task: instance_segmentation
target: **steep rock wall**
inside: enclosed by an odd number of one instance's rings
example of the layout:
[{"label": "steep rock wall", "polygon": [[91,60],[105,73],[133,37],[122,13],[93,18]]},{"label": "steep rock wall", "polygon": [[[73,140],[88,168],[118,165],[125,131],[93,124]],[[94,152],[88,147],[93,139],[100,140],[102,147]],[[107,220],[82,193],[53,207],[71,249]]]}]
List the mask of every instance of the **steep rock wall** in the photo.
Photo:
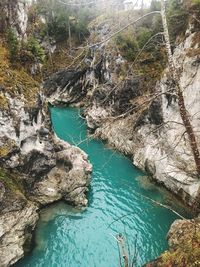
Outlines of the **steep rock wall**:
[{"label": "steep rock wall", "polygon": [[[162,183],[168,188],[183,198],[184,200],[192,205],[197,201],[199,201],[200,191],[200,181],[196,174],[194,161],[188,139],[185,129],[180,116],[177,101],[175,97],[166,95],[169,93],[173,94],[174,90],[173,85],[170,85],[168,77],[169,74],[167,70],[158,85],[158,89],[162,94],[162,108],[163,124],[161,128],[156,130],[155,134],[148,134],[148,131],[152,129],[146,125],[138,129],[137,133],[143,141],[143,144],[134,150],[134,159],[133,161],[135,165],[144,169],[149,165],[150,166],[149,170],[156,180]],[[188,51],[192,46],[193,39],[195,38],[195,34],[191,34],[186,40],[186,41],[178,46],[174,54],[174,57],[179,66],[180,72],[180,83],[184,91],[183,92],[187,110],[190,115],[190,119],[194,129],[197,138],[197,142],[200,148],[200,136],[199,132],[200,126],[200,89],[200,69],[199,56],[191,57],[187,55]]]},{"label": "steep rock wall", "polygon": [[2,0],[0,4],[1,15],[0,24],[0,32],[3,32],[7,30],[5,29],[11,28],[15,31],[20,40],[26,38],[26,32],[28,20],[28,16],[27,14],[28,10],[29,2],[22,1],[16,0]]},{"label": "steep rock wall", "polygon": [[[7,169],[6,175],[0,175],[0,198],[1,204],[6,207],[0,211],[0,266],[8,266],[23,257],[24,253],[24,245],[35,227],[38,217],[37,211],[39,207],[49,204],[62,199],[68,203],[73,205],[82,207],[87,205],[86,191],[90,181],[90,174],[92,170],[92,166],[88,161],[87,155],[78,148],[58,139],[51,130],[49,123],[49,114],[46,114],[40,105],[30,108],[25,107],[24,102],[16,97],[12,97],[6,94],[6,97],[9,109],[0,109],[1,126],[0,133],[0,173]],[[9,209],[10,206],[16,207],[11,211]],[[11,196],[7,199],[7,192]]]},{"label": "steep rock wall", "polygon": [[[196,174],[194,161],[189,144],[187,135],[180,116],[176,97],[174,93],[173,85],[170,81],[170,74],[166,68],[161,80],[158,82],[155,90],[158,96],[148,108],[143,110],[144,104],[141,105],[142,112],[137,113],[135,112],[122,114],[121,116],[113,116],[109,109],[101,105],[98,99],[94,100],[91,108],[86,111],[86,117],[89,128],[96,129],[96,136],[106,140],[113,146],[128,155],[133,155],[133,163],[138,167],[148,172],[157,182],[162,184],[179,197],[183,199],[189,205],[199,207],[200,187],[200,181]],[[200,148],[200,110],[199,106],[200,96],[200,64],[198,52],[195,56],[195,51],[198,51],[198,41],[195,45],[195,41],[198,33],[189,33],[185,41],[178,45],[174,52],[174,58],[179,65],[180,79],[188,112],[197,137],[197,141]],[[191,50],[193,50],[193,54],[191,56]]]},{"label": "steep rock wall", "polygon": [[77,206],[82,207],[87,205],[86,193],[88,189],[92,167],[88,160],[87,155],[78,148],[72,146],[56,137],[51,128],[50,117],[45,97],[40,91],[39,86],[25,70],[21,69],[16,69],[9,64],[7,51],[5,47],[0,44],[0,119],[0,266],[9,266],[23,257],[25,252],[29,247],[32,234],[38,219],[38,212],[41,207],[59,200],[63,200],[70,204]]}]

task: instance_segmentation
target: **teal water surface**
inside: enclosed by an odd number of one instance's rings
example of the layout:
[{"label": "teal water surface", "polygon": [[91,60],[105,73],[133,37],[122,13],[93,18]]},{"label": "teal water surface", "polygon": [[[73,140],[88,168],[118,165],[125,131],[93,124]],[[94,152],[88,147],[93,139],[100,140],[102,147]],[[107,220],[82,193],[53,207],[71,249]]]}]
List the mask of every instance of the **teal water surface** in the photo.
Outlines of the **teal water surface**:
[{"label": "teal water surface", "polygon": [[127,250],[133,259],[135,255],[135,266],[140,267],[146,262],[156,257],[167,248],[166,235],[172,222],[177,218],[175,214],[166,209],[155,205],[147,199],[140,195],[143,195],[166,204],[170,201],[171,195],[163,197],[163,192],[157,187],[151,184],[144,178],[144,174],[133,166],[131,161],[121,154],[106,147],[104,143],[98,140],[85,140],[87,136],[87,131],[85,121],[80,118],[78,109],[70,108],[66,109],[62,108],[51,108],[51,114],[53,126],[56,133],[60,138],[69,142],[76,144],[88,154],[90,162],[93,164],[93,174],[90,189],[88,194],[89,202],[89,206],[83,210],[79,210],[71,207],[63,203],[53,205],[42,211],[41,218],[36,231],[35,238],[36,245],[33,252],[15,266],[22,267],[120,267],[118,248],[116,240],[116,235],[120,233],[126,238]]}]

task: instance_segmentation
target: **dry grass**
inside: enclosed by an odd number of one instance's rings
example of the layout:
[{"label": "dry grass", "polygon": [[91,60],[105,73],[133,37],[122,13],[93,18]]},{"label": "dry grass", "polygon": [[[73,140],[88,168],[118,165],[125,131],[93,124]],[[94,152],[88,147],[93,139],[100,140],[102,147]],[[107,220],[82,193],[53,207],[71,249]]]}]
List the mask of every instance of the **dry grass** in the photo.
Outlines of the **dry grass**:
[{"label": "dry grass", "polygon": [[[26,105],[30,107],[30,106],[34,106],[37,100],[37,96],[39,89],[39,84],[27,73],[23,67],[19,66],[15,67],[10,64],[9,59],[9,54],[7,49],[4,44],[0,41],[0,86],[4,88],[8,94],[9,93],[12,97],[19,97],[24,98],[25,104]],[[3,95],[1,91],[0,98],[0,106],[6,108],[7,106],[7,101],[5,98],[4,93]]]},{"label": "dry grass", "polygon": [[167,267],[167,266],[171,267],[180,266],[187,267],[185,266],[196,267],[200,266],[200,223],[198,222],[190,223],[186,222],[186,223],[183,222],[181,227],[179,236],[177,236],[178,244],[174,245],[174,247],[162,254],[160,260],[159,264],[156,266],[161,267]]}]

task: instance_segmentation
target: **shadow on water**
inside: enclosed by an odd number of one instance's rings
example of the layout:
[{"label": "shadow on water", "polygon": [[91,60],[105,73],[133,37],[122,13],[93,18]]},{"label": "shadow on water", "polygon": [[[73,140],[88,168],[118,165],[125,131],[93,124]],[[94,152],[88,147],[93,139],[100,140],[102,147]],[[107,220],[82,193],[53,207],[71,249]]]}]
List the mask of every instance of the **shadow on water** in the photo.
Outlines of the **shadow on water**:
[{"label": "shadow on water", "polygon": [[177,215],[166,209],[151,202],[146,198],[151,198],[164,204],[172,205],[173,208],[187,216],[183,207],[165,190],[156,186],[147,179],[142,172],[133,166],[131,160],[119,153],[108,148],[102,141],[96,140],[87,140],[87,129],[83,120],[78,115],[78,109],[70,108],[66,109],[60,108],[51,108],[51,113],[53,126],[56,133],[59,137],[73,144],[81,143],[79,147],[87,153],[93,166],[93,173],[91,183],[88,194],[89,204],[87,208],[82,210],[71,207],[62,202],[54,204],[49,207],[42,210],[41,217],[36,230],[35,237],[36,245],[31,253],[15,266],[22,267],[113,267],[119,266],[119,260],[118,249],[115,237],[118,233],[123,233],[128,241],[130,249],[130,254],[134,254],[136,244],[138,253],[136,266],[140,267],[146,262],[156,257],[167,248],[166,235],[172,222],[177,219]]}]

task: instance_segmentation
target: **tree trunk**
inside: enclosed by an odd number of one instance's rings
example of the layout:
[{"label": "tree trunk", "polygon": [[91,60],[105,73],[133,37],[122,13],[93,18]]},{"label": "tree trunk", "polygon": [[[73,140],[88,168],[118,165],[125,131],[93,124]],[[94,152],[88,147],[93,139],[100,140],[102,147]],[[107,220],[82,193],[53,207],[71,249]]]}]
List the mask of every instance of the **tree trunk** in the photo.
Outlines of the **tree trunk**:
[{"label": "tree trunk", "polygon": [[120,249],[121,247],[121,254],[120,254],[122,257],[124,261],[124,267],[129,267],[129,260],[127,252],[125,246],[125,242],[124,238],[120,233],[117,237],[117,238],[119,245]]},{"label": "tree trunk", "polygon": [[170,42],[169,34],[166,16],[165,4],[165,0],[161,0],[161,13],[163,26],[164,30],[164,34],[169,65],[170,74],[171,74],[174,84],[175,82],[176,91],[178,99],[178,104],[180,112],[181,117],[187,133],[188,135],[190,145],[194,159],[196,166],[196,170],[199,176],[200,176],[200,155],[196,139],[192,125],[190,121],[189,115],[186,109],[185,103],[183,95],[183,91],[179,82],[179,77],[176,65],[172,54]]},{"label": "tree trunk", "polygon": [[69,54],[71,54],[71,50],[72,46],[71,41],[71,27],[70,20],[68,17],[68,33],[69,37],[68,35],[69,41]]}]

